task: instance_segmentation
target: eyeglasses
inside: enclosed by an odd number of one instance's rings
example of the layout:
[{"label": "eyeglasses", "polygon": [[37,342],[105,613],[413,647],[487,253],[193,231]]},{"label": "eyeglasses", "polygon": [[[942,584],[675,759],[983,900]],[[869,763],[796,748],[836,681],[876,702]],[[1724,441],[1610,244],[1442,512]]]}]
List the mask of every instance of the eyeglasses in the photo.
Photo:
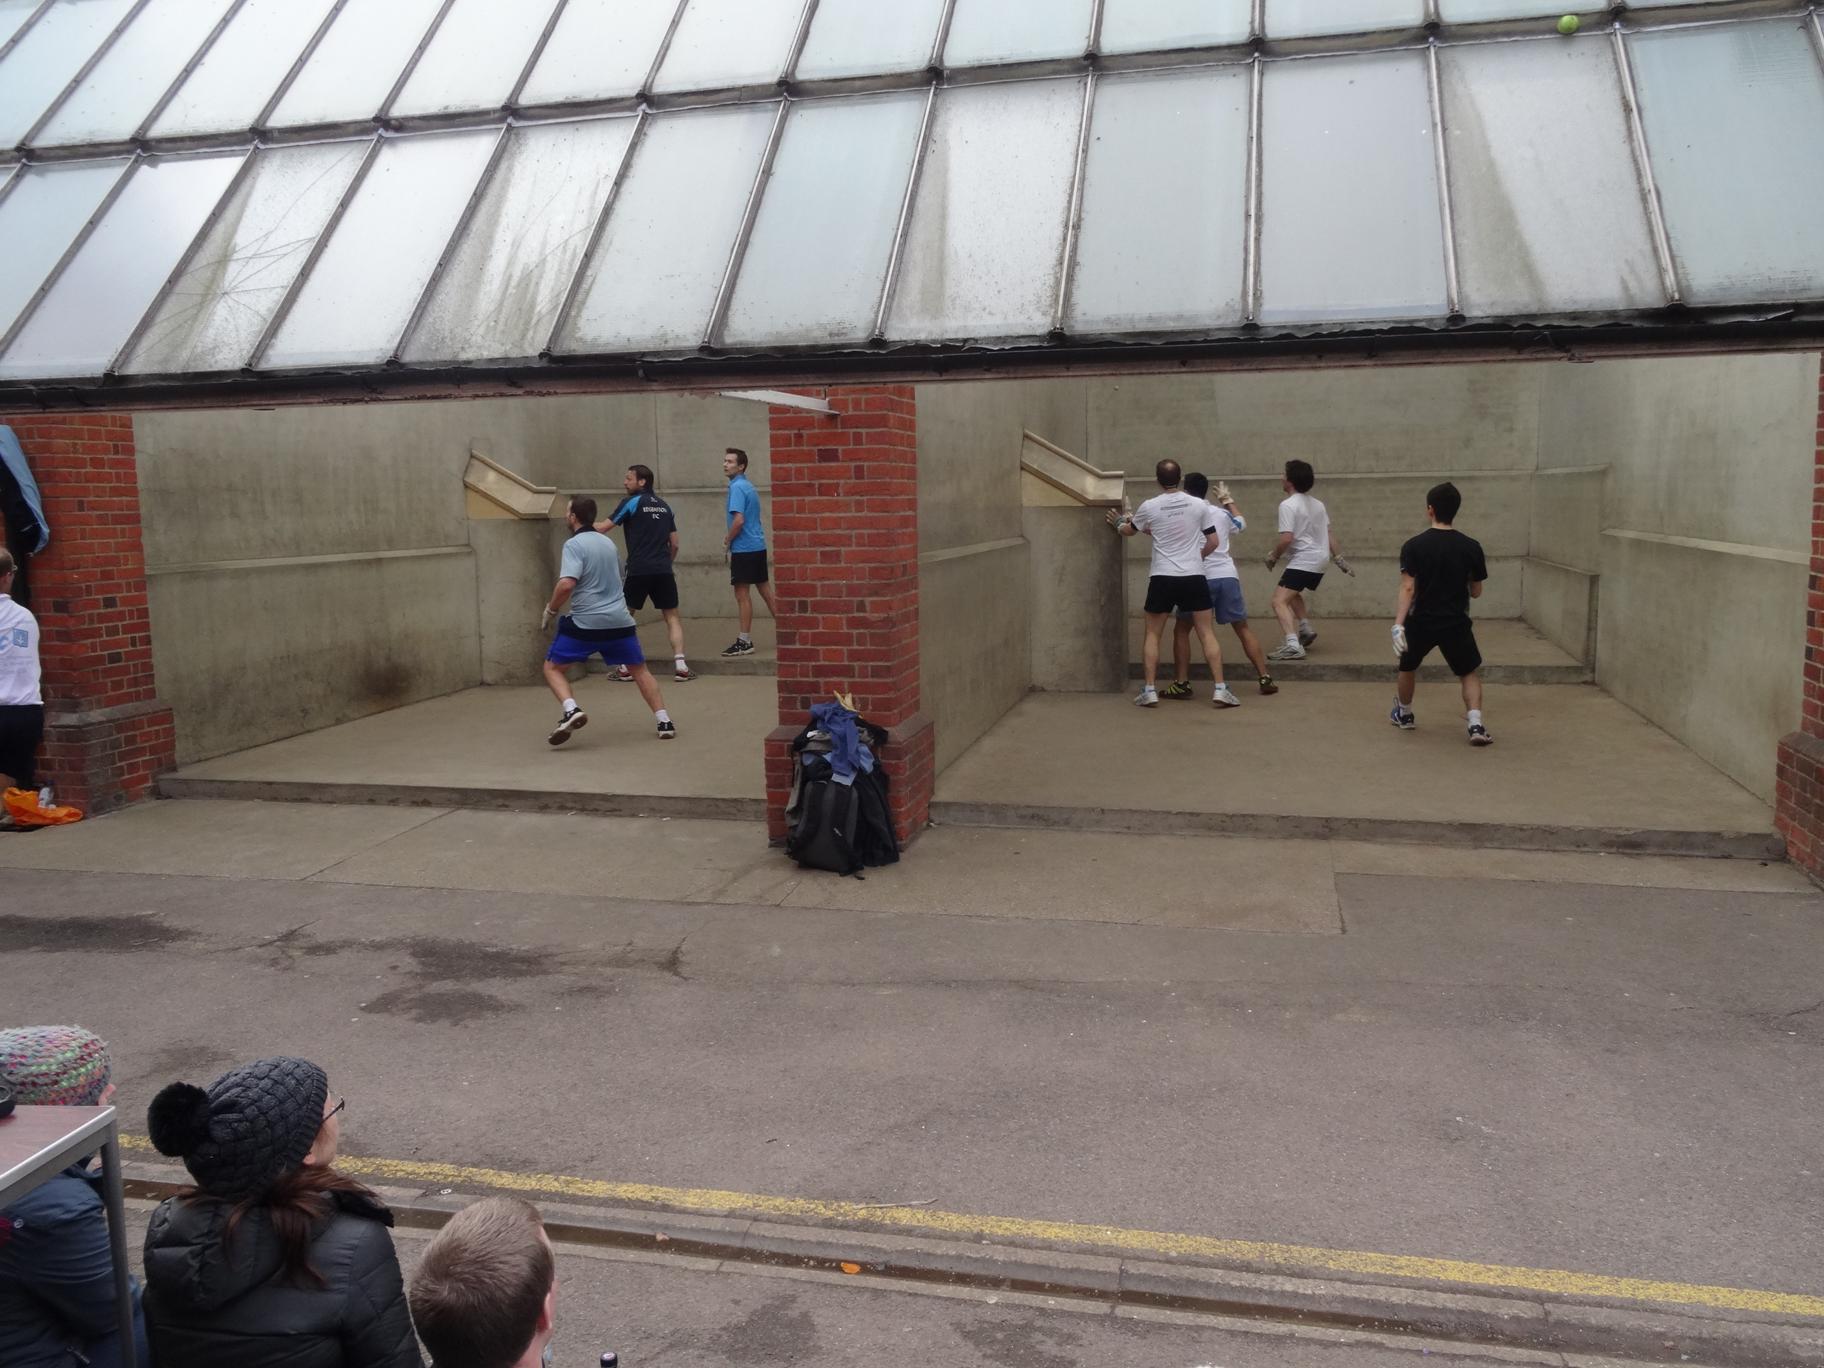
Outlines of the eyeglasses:
[{"label": "eyeglasses", "polygon": [[345,1097],[338,1097],[335,1106],[326,1113],[323,1118],[324,1123],[346,1109],[346,1101]]}]

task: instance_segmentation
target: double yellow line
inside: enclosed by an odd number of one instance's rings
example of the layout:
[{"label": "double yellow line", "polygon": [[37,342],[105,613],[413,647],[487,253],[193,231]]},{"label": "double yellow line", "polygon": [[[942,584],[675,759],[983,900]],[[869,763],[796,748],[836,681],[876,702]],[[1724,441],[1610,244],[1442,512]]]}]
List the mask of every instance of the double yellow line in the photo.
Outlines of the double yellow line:
[{"label": "double yellow line", "polygon": [[[1705,1307],[1779,1316],[1824,1317],[1824,1297],[1810,1295],[1278,1243],[1238,1240],[1073,1223],[968,1214],[921,1208],[774,1196],[713,1189],[671,1187],[383,1158],[342,1156],[335,1163],[339,1171],[384,1183],[502,1191],[663,1207],[668,1210],[762,1218],[779,1217],[828,1225],[883,1224],[921,1235],[938,1235],[975,1241],[1000,1240],[1074,1246],[1085,1252],[1116,1252],[1155,1257],[1180,1257],[1287,1273],[1364,1275],[1451,1285],[1450,1291],[1523,1292],[1667,1306]],[[126,1134],[121,1142],[128,1150],[151,1151],[149,1140]]]}]

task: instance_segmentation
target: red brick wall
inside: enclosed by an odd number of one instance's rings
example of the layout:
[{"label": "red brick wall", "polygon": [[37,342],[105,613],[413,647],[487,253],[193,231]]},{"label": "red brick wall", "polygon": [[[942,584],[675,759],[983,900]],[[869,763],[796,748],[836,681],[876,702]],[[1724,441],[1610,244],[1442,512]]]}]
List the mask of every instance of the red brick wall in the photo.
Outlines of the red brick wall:
[{"label": "red brick wall", "polygon": [[1789,858],[1816,878],[1824,878],[1824,370],[1820,368],[1819,405],[1815,437],[1811,559],[1809,568],[1800,728],[1780,741],[1777,757],[1775,815],[1777,832],[1785,839]]},{"label": "red brick wall", "polygon": [[828,416],[782,407],[771,409],[772,572],[777,600],[779,729],[766,742],[769,831],[775,840],[785,836],[783,812],[793,775],[787,741],[805,724],[808,707],[839,689],[853,693],[859,712],[891,732],[885,758],[899,838],[906,843],[926,824],[933,780],[933,726],[920,712],[916,417],[914,391],[908,384],[807,391],[827,398],[836,412]]},{"label": "red brick wall", "polygon": [[125,414],[0,415],[19,438],[42,493],[52,529],[51,547],[30,561],[32,608],[41,623],[47,734],[41,758],[41,780],[55,786],[59,798],[99,812],[148,796],[155,774],[174,765],[175,737],[171,712],[158,701],[155,685],[132,419]]}]

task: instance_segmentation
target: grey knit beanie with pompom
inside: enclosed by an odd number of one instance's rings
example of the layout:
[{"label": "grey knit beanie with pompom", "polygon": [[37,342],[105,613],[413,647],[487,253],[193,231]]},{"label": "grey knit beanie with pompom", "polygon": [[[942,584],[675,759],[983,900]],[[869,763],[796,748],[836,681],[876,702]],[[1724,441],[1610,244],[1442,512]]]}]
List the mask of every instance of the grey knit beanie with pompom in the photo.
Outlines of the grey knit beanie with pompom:
[{"label": "grey knit beanie with pompom", "polygon": [[149,1135],[159,1153],[181,1158],[201,1190],[232,1202],[260,1196],[279,1178],[299,1167],[321,1128],[328,1081],[321,1067],[299,1058],[275,1057],[244,1065],[221,1076],[205,1090],[189,1083],[172,1083],[156,1094],[148,1113]]}]

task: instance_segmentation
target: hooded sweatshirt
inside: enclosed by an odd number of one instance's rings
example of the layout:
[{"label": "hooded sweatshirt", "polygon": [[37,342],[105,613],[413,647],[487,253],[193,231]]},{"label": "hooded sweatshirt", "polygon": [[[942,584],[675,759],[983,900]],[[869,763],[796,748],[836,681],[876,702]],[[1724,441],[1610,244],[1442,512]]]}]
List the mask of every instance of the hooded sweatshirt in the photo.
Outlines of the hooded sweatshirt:
[{"label": "hooded sweatshirt", "polygon": [[334,1210],[314,1231],[309,1260],[326,1285],[280,1277],[281,1249],[266,1209],[251,1207],[230,1236],[226,1230],[233,1205],[207,1196],[168,1199],[153,1214],[145,1241],[145,1311],[153,1349],[159,1363],[198,1368],[424,1368],[409,1315],[401,1272],[388,1230],[394,1219],[385,1207],[359,1193],[333,1193]]}]

